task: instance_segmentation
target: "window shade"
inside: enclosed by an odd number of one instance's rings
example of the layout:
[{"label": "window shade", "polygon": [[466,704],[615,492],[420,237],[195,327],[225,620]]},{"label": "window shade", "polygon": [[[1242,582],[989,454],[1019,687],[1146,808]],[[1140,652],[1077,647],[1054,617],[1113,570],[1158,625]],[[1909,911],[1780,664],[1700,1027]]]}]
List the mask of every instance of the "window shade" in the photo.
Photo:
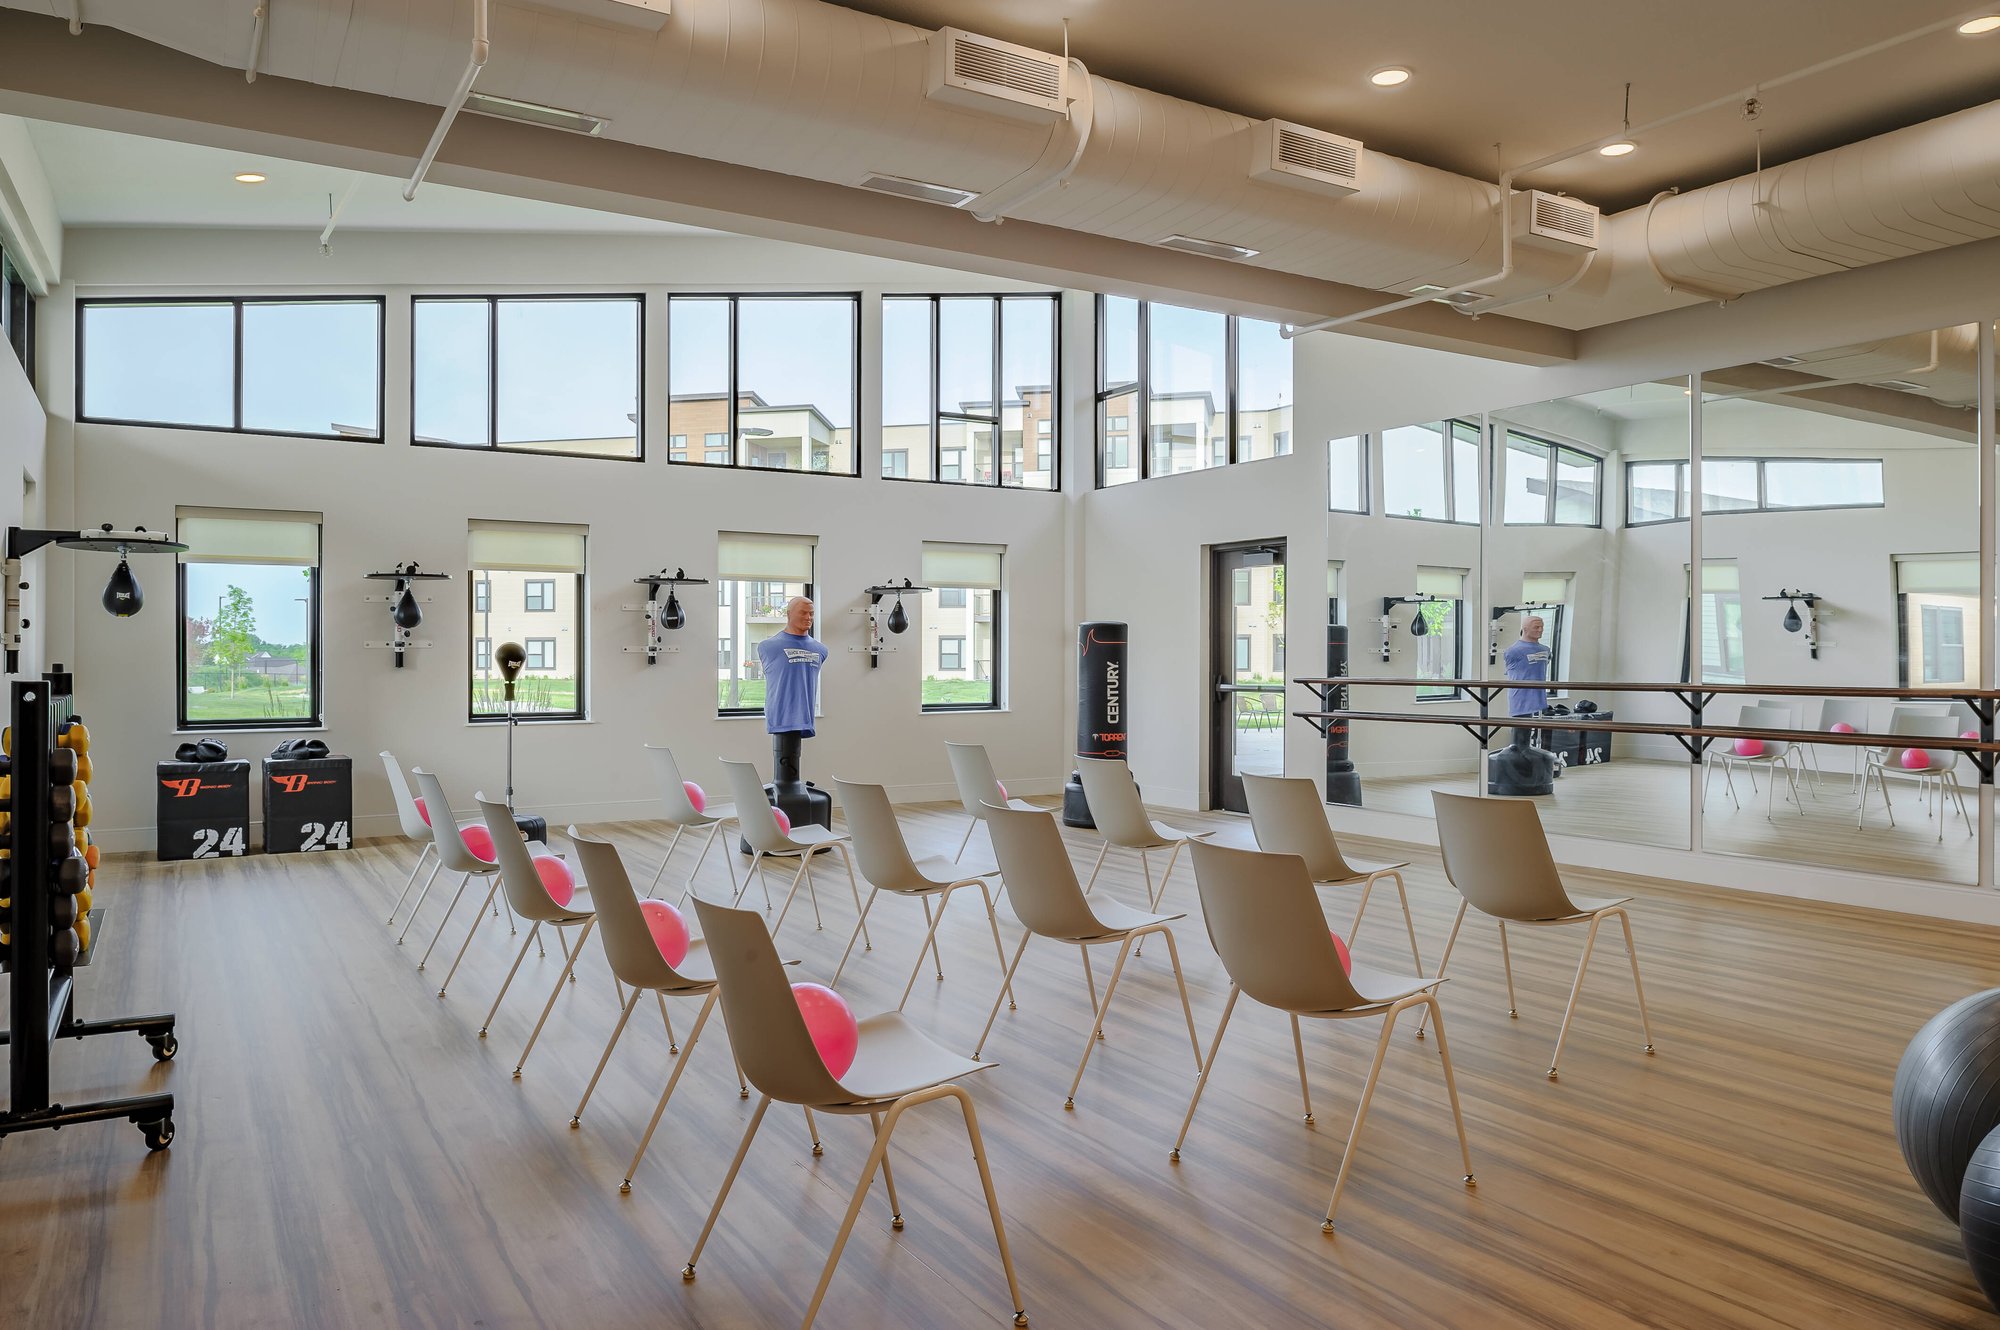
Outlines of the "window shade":
[{"label": "window shade", "polygon": [[469,535],[470,566],[475,569],[495,569],[518,571],[582,573],[585,569],[585,539],[587,527],[476,521],[471,524]]},{"label": "window shade", "polygon": [[1559,604],[1566,603],[1571,580],[1570,575],[1540,574],[1529,574],[1523,576],[1522,591],[1523,602],[1530,604]]},{"label": "window shade", "polygon": [[1899,593],[1926,593],[1977,596],[1980,588],[1976,555],[1947,555],[1934,557],[1900,557],[1895,560],[1896,588]]},{"label": "window shade", "polygon": [[314,567],[319,563],[320,515],[312,513],[251,510],[203,510],[183,510],[177,515],[179,540],[190,548],[179,556],[180,562],[225,563]]},{"label": "window shade", "polygon": [[815,544],[811,538],[747,533],[721,533],[718,540],[717,577],[722,578],[741,578],[804,583],[813,582],[813,560]]},{"label": "window shade", "polygon": [[1465,571],[1433,568],[1418,568],[1416,594],[1441,596],[1452,599],[1462,599],[1464,594]]},{"label": "window shade", "polygon": [[932,585],[987,590],[1000,589],[1003,547],[953,544],[926,544],[923,550],[921,582]]},{"label": "window shade", "polygon": [[1702,570],[1702,589],[1703,593],[1734,592],[1740,590],[1739,571],[1735,560],[1704,560]]}]

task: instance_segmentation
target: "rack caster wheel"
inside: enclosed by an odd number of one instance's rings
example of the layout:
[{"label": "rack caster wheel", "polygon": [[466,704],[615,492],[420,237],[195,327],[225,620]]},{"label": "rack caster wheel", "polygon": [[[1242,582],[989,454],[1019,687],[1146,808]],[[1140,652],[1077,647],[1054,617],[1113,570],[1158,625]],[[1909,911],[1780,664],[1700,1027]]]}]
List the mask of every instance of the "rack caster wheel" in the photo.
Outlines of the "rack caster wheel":
[{"label": "rack caster wheel", "polygon": [[148,1149],[155,1152],[166,1149],[173,1139],[175,1132],[174,1124],[170,1117],[158,1121],[138,1124]]},{"label": "rack caster wheel", "polygon": [[[177,1054],[179,1045],[176,1036],[170,1033],[159,1035],[150,1035],[146,1037],[156,1061],[164,1062],[172,1060]],[[169,1126],[167,1135],[171,1136],[171,1127]]]}]

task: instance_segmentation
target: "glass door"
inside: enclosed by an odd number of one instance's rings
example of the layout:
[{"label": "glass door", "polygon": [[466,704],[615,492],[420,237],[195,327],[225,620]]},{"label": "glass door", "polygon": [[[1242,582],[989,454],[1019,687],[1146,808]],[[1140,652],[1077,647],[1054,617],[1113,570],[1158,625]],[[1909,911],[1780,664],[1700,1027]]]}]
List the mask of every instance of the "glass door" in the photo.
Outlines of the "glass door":
[{"label": "glass door", "polygon": [[1273,540],[1247,546],[1217,548],[1212,551],[1211,672],[1213,683],[1210,800],[1214,808],[1247,813],[1242,783],[1244,774],[1283,775],[1286,698],[1285,585],[1284,542]]}]

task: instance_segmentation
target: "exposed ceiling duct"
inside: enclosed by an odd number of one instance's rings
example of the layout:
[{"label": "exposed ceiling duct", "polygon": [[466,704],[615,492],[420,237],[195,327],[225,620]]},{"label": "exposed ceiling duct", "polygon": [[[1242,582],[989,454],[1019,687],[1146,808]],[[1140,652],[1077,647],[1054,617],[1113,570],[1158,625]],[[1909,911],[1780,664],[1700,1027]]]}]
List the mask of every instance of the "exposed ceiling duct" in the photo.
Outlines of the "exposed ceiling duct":
[{"label": "exposed ceiling duct", "polygon": [[[1144,246],[1206,244],[1230,262],[1402,296],[1477,288],[1455,302],[1472,314],[1556,292],[1517,314],[1574,329],[2000,235],[2000,104],[1977,108],[1601,219],[1578,201],[1524,191],[1504,210],[1496,184],[1423,166],[1310,127],[1249,118],[1088,74],[1078,61],[957,32],[935,33],[815,0],[673,0],[591,0],[493,0],[483,93],[605,120],[604,138],[853,188],[865,187]],[[403,0],[389,7],[338,0],[269,3],[258,74],[445,107],[459,89],[470,33],[464,0]],[[89,20],[225,67],[243,69],[243,0],[91,0]],[[0,6],[65,15],[64,0],[0,0]]]}]

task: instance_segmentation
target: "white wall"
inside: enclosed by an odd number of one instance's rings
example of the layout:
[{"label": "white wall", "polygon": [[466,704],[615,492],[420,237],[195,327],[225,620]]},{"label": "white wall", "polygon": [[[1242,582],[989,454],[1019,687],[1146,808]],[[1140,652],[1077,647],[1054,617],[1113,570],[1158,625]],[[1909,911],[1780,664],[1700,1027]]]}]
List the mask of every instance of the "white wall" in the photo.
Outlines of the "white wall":
[{"label": "white wall", "polygon": [[[669,638],[684,649],[652,666],[621,648],[644,644],[635,577],[669,565],[712,576],[719,528],[818,536],[820,636],[832,650],[824,675],[825,718],[805,757],[807,777],[882,781],[904,800],[951,796],[945,739],[985,742],[1010,789],[1052,793],[1068,775],[1070,573],[1065,496],[876,480],[877,291],[1005,288],[992,280],[734,238],[647,239],[361,234],[337,237],[333,259],[320,259],[310,234],[82,230],[70,232],[65,283],[42,308],[45,347],[60,348],[45,382],[54,411],[72,414],[73,301],[79,293],[364,291],[388,295],[386,444],[293,440],[214,432],[84,424],[60,430],[73,461],[76,520],[170,527],[177,503],[322,511],[325,740],[356,760],[358,834],[389,832],[393,811],[377,750],[440,772],[463,808],[476,787],[500,787],[504,731],[467,723],[466,523],[471,517],[580,523],[590,527],[590,720],[521,726],[517,739],[518,804],[557,822],[653,816],[641,742],[674,744],[691,779],[719,789],[718,756],[770,763],[762,720],[715,717],[713,597],[687,596],[688,627]],[[648,293],[647,463],[410,447],[407,364],[411,291],[641,290]],[[863,291],[863,478],[716,471],[666,465],[665,291],[701,288]],[[95,607],[110,555],[69,555],[74,612],[50,634],[77,669],[78,699],[100,747],[97,830],[111,849],[151,847],[152,764],[175,748],[173,567],[163,558],[136,564],[151,603],[138,619],[115,621]],[[1006,545],[1006,712],[920,715],[921,653],[908,648],[867,669],[861,588],[889,577],[917,576],[926,539]],[[360,645],[387,636],[387,609],[363,574],[409,559],[456,575],[432,594],[420,636],[437,643],[395,671],[389,653]],[[233,734],[232,756],[262,756],[279,735]],[[1086,386],[1090,347],[1071,340],[1065,377]]]}]

